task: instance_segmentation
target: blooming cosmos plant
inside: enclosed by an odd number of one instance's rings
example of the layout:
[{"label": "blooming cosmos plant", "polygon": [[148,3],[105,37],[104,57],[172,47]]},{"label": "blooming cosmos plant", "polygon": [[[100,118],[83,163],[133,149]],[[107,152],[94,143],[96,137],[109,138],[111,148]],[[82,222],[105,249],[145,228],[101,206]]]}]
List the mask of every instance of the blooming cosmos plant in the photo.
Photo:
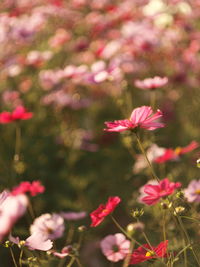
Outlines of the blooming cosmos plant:
[{"label": "blooming cosmos plant", "polygon": [[153,247],[148,244],[144,244],[144,245],[139,247],[135,250],[134,250],[132,255],[131,258],[130,264],[134,265],[151,259],[161,258],[166,257],[167,254],[165,253],[167,252],[168,240],[165,241],[160,243],[157,247]]},{"label": "blooming cosmos plant", "polygon": [[35,196],[40,193],[43,193],[45,191],[45,187],[39,182],[41,181],[34,181],[31,183],[27,181],[23,181],[25,182],[22,182],[12,190],[11,194],[13,195],[17,195],[29,192],[31,196]]},{"label": "blooming cosmos plant", "polygon": [[149,106],[143,106],[137,108],[133,110],[131,114],[130,119],[118,120],[113,121],[115,122],[105,122],[107,129],[103,129],[106,131],[111,132],[120,132],[137,128],[137,127],[142,128],[149,130],[154,130],[158,128],[164,127],[164,124],[157,121],[161,116],[162,118],[162,113],[159,109],[154,115],[152,108]]},{"label": "blooming cosmos plant", "polygon": [[105,205],[104,204],[100,204],[100,206],[94,211],[90,214],[91,220],[92,220],[91,227],[95,227],[99,225],[104,219],[106,216],[113,212],[116,206],[120,203],[121,199],[117,196],[113,197],[110,197]]},{"label": "blooming cosmos plant", "polygon": [[4,111],[1,113],[0,114],[0,123],[3,124],[12,123],[10,122],[21,120],[27,120],[31,118],[32,118],[33,114],[34,113],[28,112],[26,111],[25,107],[21,106],[18,106],[14,111],[10,112]]},{"label": "blooming cosmos plant", "polygon": [[159,182],[159,184],[146,184],[144,187],[144,193],[147,195],[139,200],[142,200],[140,201],[148,205],[153,205],[157,203],[160,199],[169,195],[173,194],[173,193],[177,188],[181,187],[181,183],[177,182],[178,183],[170,182],[167,177]]},{"label": "blooming cosmos plant", "polygon": [[130,241],[126,239],[126,238],[123,234],[119,233],[118,233],[114,235],[109,235],[107,236],[101,241],[100,246],[103,253],[109,261],[116,262],[117,262],[125,258],[129,252],[130,245]]}]

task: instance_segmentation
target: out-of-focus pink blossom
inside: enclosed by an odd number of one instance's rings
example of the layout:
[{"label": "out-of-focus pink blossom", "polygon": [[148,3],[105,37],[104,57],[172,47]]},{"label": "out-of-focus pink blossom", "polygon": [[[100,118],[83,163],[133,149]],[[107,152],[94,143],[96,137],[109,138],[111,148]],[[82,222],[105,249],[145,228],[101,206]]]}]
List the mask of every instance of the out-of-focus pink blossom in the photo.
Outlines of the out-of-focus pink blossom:
[{"label": "out-of-focus pink blossom", "polygon": [[68,42],[71,38],[71,34],[64,29],[60,28],[58,29],[57,29],[55,34],[49,41],[49,43],[50,47],[55,48],[61,47],[63,45]]},{"label": "out-of-focus pink blossom", "polygon": [[14,111],[10,112],[5,111],[1,113],[0,114],[0,123],[3,124],[9,123],[14,121],[23,120],[27,120],[31,118],[32,118],[33,114],[32,112],[27,112],[25,108],[22,106],[18,106]]},{"label": "out-of-focus pink blossom", "polygon": [[31,183],[27,181],[23,182],[21,182],[18,186],[13,189],[11,193],[13,195],[17,195],[29,192],[32,195],[30,196],[35,196],[40,193],[43,193],[45,191],[45,187],[42,185],[40,181],[34,181]]},{"label": "out-of-focus pink blossom", "polygon": [[160,199],[172,194],[173,194],[176,189],[181,187],[181,183],[177,182],[178,183],[170,182],[167,177],[166,179],[161,180],[158,185],[148,184],[147,183],[144,187],[144,193],[148,194],[140,200],[142,202],[148,205],[153,205],[157,203]]},{"label": "out-of-focus pink blossom", "polygon": [[79,220],[85,218],[87,215],[87,213],[83,211],[81,212],[61,212],[60,215],[66,220],[70,220],[68,221],[73,220]]},{"label": "out-of-focus pink blossom", "polygon": [[44,214],[34,220],[33,224],[31,225],[30,230],[31,234],[37,233],[38,232],[45,236],[46,239],[50,239],[53,240],[62,237],[65,228],[64,225],[64,219],[58,214],[51,214],[53,215],[46,213],[48,214]]},{"label": "out-of-focus pink blossom", "polygon": [[12,196],[9,192],[5,191],[3,191],[0,195],[0,241],[10,232],[13,226],[16,222],[25,212],[28,205],[28,199],[25,194],[21,194],[16,196]]},{"label": "out-of-focus pink blossom", "polygon": [[59,252],[53,251],[52,254],[57,257],[62,259],[63,258],[64,258],[69,255],[72,249],[72,248],[70,245],[65,247],[60,251],[62,252]]},{"label": "out-of-focus pink blossom", "polygon": [[43,63],[51,59],[53,55],[54,54],[50,51],[46,51],[42,52],[35,50],[31,51],[30,51],[27,56],[26,59],[25,63],[28,65],[36,67],[38,67],[42,66]]},{"label": "out-of-focus pink blossom", "polygon": [[189,184],[187,188],[184,190],[184,194],[185,196],[189,203],[190,202],[195,202],[200,203],[200,180],[192,180]]},{"label": "out-of-focus pink blossom", "polygon": [[119,233],[118,233],[114,235],[109,235],[102,240],[100,244],[101,249],[103,253],[109,261],[116,262],[122,260],[128,255],[130,247],[130,241],[126,239],[126,238],[123,234]]},{"label": "out-of-focus pink blossom", "polygon": [[106,131],[113,132],[120,132],[137,128],[137,127],[142,128],[149,130],[154,130],[158,128],[164,127],[164,124],[157,121],[161,116],[162,118],[162,113],[159,109],[154,115],[152,108],[148,106],[143,106],[133,110],[130,119],[121,120],[117,120],[113,122],[105,122],[107,129],[103,129]]},{"label": "out-of-focus pink blossom", "polygon": [[152,90],[162,87],[168,83],[168,78],[166,77],[160,78],[162,77],[156,76],[153,78],[147,78],[143,80],[136,80],[134,84],[135,84],[135,86],[141,89],[150,90]]},{"label": "out-of-focus pink blossom", "polygon": [[24,241],[20,241],[19,237],[14,237],[11,235],[9,236],[9,240],[15,244],[19,246],[21,242],[24,246],[25,246],[29,248],[31,250],[37,250],[46,251],[50,250],[53,246],[53,243],[50,239],[46,239],[46,237],[40,233],[39,232],[35,232]]},{"label": "out-of-focus pink blossom", "polygon": [[190,144],[185,147],[178,147],[174,149],[170,148],[166,149],[165,150],[163,154],[156,158],[154,158],[154,161],[157,163],[161,163],[172,160],[177,160],[179,159],[181,155],[188,153],[199,147],[199,143],[195,142],[197,141],[192,141]]}]

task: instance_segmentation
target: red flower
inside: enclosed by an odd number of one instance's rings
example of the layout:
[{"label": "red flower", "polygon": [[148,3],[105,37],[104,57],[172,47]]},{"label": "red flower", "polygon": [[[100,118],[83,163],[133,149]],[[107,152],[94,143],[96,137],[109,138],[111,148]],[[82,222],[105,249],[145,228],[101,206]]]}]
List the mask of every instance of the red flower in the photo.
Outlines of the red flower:
[{"label": "red flower", "polygon": [[152,247],[148,244],[144,244],[142,247],[138,247],[133,253],[131,257],[131,259],[130,264],[134,265],[151,259],[162,258],[167,256],[167,252],[166,254],[168,244],[168,240],[162,242],[156,247]]},{"label": "red flower", "polygon": [[181,183],[178,182],[176,183],[171,182],[167,179],[169,178],[166,178],[161,181],[160,181],[158,185],[156,185],[148,184],[144,186],[144,193],[148,194],[140,200],[148,205],[152,205],[157,203],[160,199],[169,195],[173,194],[174,190],[175,190],[181,186]]},{"label": "red flower", "polygon": [[92,220],[91,227],[95,227],[99,225],[104,219],[105,217],[111,213],[112,213],[115,208],[121,201],[121,199],[117,196],[113,197],[109,197],[109,198],[106,204],[102,204],[94,211],[90,214],[91,220]]},{"label": "red flower", "polygon": [[192,141],[190,144],[185,147],[178,147],[175,149],[170,148],[165,150],[164,154],[162,156],[158,157],[154,160],[157,163],[161,163],[172,160],[176,160],[180,158],[178,157],[184,154],[188,153],[192,151],[198,147],[199,147],[199,145],[196,141]]},{"label": "red flower", "polygon": [[5,111],[1,113],[0,114],[0,123],[3,124],[4,124],[19,120],[26,120],[32,118],[33,114],[34,113],[28,112],[27,112],[25,108],[22,106],[18,106],[14,111],[10,112]]},{"label": "red flower", "polygon": [[13,195],[17,195],[29,192],[31,196],[35,196],[40,193],[43,193],[45,191],[45,187],[39,182],[41,181],[33,181],[32,184],[30,182],[26,181],[25,182],[21,182],[18,186],[13,189],[11,193]]},{"label": "red flower", "polygon": [[116,120],[113,122],[105,122],[107,129],[103,129],[106,131],[111,132],[120,132],[128,130],[131,130],[137,127],[143,128],[149,130],[154,130],[158,128],[164,127],[164,124],[157,121],[161,116],[162,118],[162,113],[159,109],[154,115],[152,108],[149,106],[143,106],[133,110],[131,114],[130,119],[120,120]]}]

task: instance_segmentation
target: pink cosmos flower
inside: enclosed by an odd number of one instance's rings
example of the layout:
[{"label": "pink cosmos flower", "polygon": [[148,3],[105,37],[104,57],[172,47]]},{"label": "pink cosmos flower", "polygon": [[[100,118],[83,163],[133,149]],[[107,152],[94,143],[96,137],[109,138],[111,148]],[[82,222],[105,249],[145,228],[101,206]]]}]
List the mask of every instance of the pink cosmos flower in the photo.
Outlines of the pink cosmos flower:
[{"label": "pink cosmos flower", "polygon": [[31,234],[38,233],[38,232],[45,236],[46,239],[50,239],[53,240],[61,237],[63,234],[65,228],[64,225],[64,219],[58,214],[51,214],[53,215],[46,213],[48,214],[44,214],[34,220],[33,224],[31,225],[30,230]]},{"label": "pink cosmos flower", "polygon": [[125,258],[129,252],[130,245],[130,241],[126,239],[126,238],[123,234],[119,233],[118,233],[114,235],[109,235],[102,240],[100,244],[101,249],[103,254],[105,255],[108,260],[113,262],[117,262]]},{"label": "pink cosmos flower", "polygon": [[147,183],[144,187],[144,193],[148,194],[140,200],[147,205],[153,205],[157,203],[160,199],[169,195],[173,194],[173,193],[177,188],[181,187],[181,183],[177,182],[177,183],[170,182],[167,177],[166,179],[161,180],[158,185],[148,184]]},{"label": "pink cosmos flower", "polygon": [[115,208],[121,201],[121,199],[117,196],[113,197],[109,197],[109,198],[106,204],[102,204],[94,211],[90,214],[91,220],[92,220],[91,227],[95,227],[99,225],[104,219],[106,216],[113,212]]},{"label": "pink cosmos flower", "polygon": [[16,196],[12,196],[9,192],[5,191],[3,191],[0,195],[0,241],[10,232],[13,226],[17,221],[25,212],[28,205],[28,199],[25,194],[21,194]]},{"label": "pink cosmos flower", "polygon": [[35,196],[40,193],[43,193],[45,191],[45,187],[39,182],[41,181],[34,181],[31,183],[27,181],[23,181],[25,182],[21,182],[18,186],[13,189],[11,193],[12,195],[16,195],[29,192],[32,195],[30,196]]},{"label": "pink cosmos flower", "polygon": [[[53,245],[53,243],[50,239],[46,239],[46,237],[40,233],[39,232],[35,232],[24,241],[24,246],[28,247],[31,250],[36,250],[47,251],[51,249]],[[13,237],[11,234],[9,237],[9,240],[15,244],[20,245],[20,243],[23,241],[20,241],[19,237]]]},{"label": "pink cosmos flower", "polygon": [[152,247],[148,244],[144,244],[142,247],[138,247],[135,251],[134,249],[131,259],[130,264],[134,265],[142,262],[147,261],[151,259],[161,258],[166,257],[167,253],[168,240],[162,242],[156,247]]},{"label": "pink cosmos flower", "polygon": [[22,106],[18,106],[14,111],[10,112],[5,111],[1,113],[0,114],[0,123],[3,124],[9,123],[14,121],[23,120],[27,120],[31,118],[32,118],[33,114],[34,113],[28,112],[27,112],[25,108]]},{"label": "pink cosmos flower", "polygon": [[164,124],[157,121],[161,116],[162,118],[162,113],[159,109],[155,114],[152,114],[153,112],[152,108],[148,106],[143,106],[133,110],[131,114],[130,119],[120,120],[116,120],[113,122],[105,122],[107,129],[103,129],[106,131],[111,132],[120,132],[134,129],[138,127],[143,128],[149,130],[154,130],[158,128],[164,127]]},{"label": "pink cosmos flower", "polygon": [[61,212],[60,215],[61,216],[66,220],[79,220],[85,218],[87,215],[87,213],[83,211],[84,212]]},{"label": "pink cosmos flower", "polygon": [[187,188],[184,191],[186,199],[187,197],[188,202],[195,202],[200,203],[200,180],[192,180],[189,184]]},{"label": "pink cosmos flower", "polygon": [[166,149],[165,150],[163,154],[153,160],[157,163],[161,163],[166,162],[172,160],[178,160],[181,155],[188,153],[199,147],[199,145],[196,141],[192,141],[190,144],[184,147],[178,147],[174,149],[170,148]]},{"label": "pink cosmos flower", "polygon": [[135,84],[135,86],[141,89],[148,90],[152,90],[156,89],[160,87],[162,87],[168,83],[168,78],[166,77],[160,78],[162,77],[156,76],[153,78],[147,78],[143,80],[136,80],[134,84]]}]

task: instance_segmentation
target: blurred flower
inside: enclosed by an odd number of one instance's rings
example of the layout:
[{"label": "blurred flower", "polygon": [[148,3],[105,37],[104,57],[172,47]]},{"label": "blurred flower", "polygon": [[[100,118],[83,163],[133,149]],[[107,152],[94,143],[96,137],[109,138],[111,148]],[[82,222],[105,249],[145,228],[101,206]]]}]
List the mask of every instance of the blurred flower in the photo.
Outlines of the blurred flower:
[{"label": "blurred flower", "polygon": [[43,193],[45,190],[44,186],[39,182],[41,181],[34,181],[31,183],[27,181],[23,182],[21,182],[18,186],[13,189],[11,193],[12,195],[16,195],[29,192],[32,195],[30,196],[35,196],[40,193]]},{"label": "blurred flower", "polygon": [[4,236],[8,234],[11,230],[13,226],[16,222],[25,212],[28,205],[28,199],[25,194],[21,194],[16,196],[12,196],[8,191],[3,191],[0,195],[0,242],[4,237]]},{"label": "blurred flower", "polygon": [[47,251],[51,249],[53,245],[53,243],[50,239],[46,239],[46,237],[42,234],[38,232],[35,232],[24,241],[20,241],[19,237],[14,237],[10,235],[9,238],[10,241],[19,246],[23,245],[27,247],[31,250],[36,250]]},{"label": "blurred flower", "polygon": [[133,110],[130,119],[120,120],[116,120],[113,122],[105,122],[107,129],[103,129],[106,131],[113,132],[120,132],[134,129],[138,127],[143,128],[149,130],[154,130],[158,128],[164,127],[163,123],[156,122],[158,118],[162,117],[162,113],[159,109],[155,114],[152,115],[153,111],[151,107],[147,106],[143,106]]},{"label": "blurred flower", "polygon": [[136,264],[153,259],[166,257],[167,248],[168,244],[168,240],[165,241],[160,243],[157,247],[153,247],[148,244],[145,244],[141,247],[139,247],[135,250],[134,250],[132,255],[131,258],[130,264]]},{"label": "blurred flower", "polygon": [[189,202],[196,202],[200,203],[200,180],[192,180],[189,184],[187,188],[184,190],[184,194],[188,201]]},{"label": "blurred flower", "polygon": [[4,124],[19,120],[27,120],[31,118],[32,118],[33,114],[34,113],[28,112],[27,112],[25,108],[22,106],[18,106],[14,111],[10,112],[5,111],[1,113],[0,114],[0,123],[3,124]]},{"label": "blurred flower", "polygon": [[103,254],[105,255],[108,260],[113,262],[117,262],[125,258],[129,252],[130,245],[130,241],[126,239],[126,238],[123,234],[119,233],[118,233],[114,235],[109,235],[102,240],[100,244],[101,249]]},{"label": "blurred flower", "polygon": [[157,163],[161,163],[172,160],[176,160],[180,158],[178,157],[184,154],[188,153],[192,151],[198,147],[199,147],[199,145],[196,141],[192,141],[190,144],[185,147],[177,147],[176,149],[168,148],[170,149],[165,149],[165,152],[160,156],[154,159],[155,162]]},{"label": "blurred flower", "polygon": [[30,51],[27,56],[26,59],[25,63],[28,65],[36,67],[38,67],[42,66],[42,64],[46,61],[50,60],[52,58],[53,54],[51,51],[46,51],[42,52],[35,50],[31,51]]},{"label": "blurred flower", "polygon": [[153,78],[147,78],[143,80],[136,80],[134,84],[135,84],[135,86],[141,89],[150,90],[152,90],[162,87],[168,83],[168,78],[166,77],[160,78],[162,77],[156,76]]},{"label": "blurred flower", "polygon": [[150,180],[147,182],[147,184],[139,188],[139,191],[140,195],[137,200],[139,203],[143,203],[142,198],[146,197],[147,196],[148,196],[147,192],[146,194],[144,190],[146,185],[148,185],[148,184],[153,185],[158,185],[159,184],[157,180],[152,180],[154,179]]},{"label": "blurred flower", "polygon": [[62,259],[63,258],[69,255],[72,250],[72,248],[69,244],[69,246],[65,246],[61,251],[60,253],[55,251],[52,252],[53,255],[57,257]]},{"label": "blurred flower", "polygon": [[64,29],[62,28],[60,28],[56,30],[56,32],[54,36],[50,38],[49,43],[50,47],[52,48],[56,48],[61,47],[71,39],[71,34]]},{"label": "blurred flower", "polygon": [[144,187],[144,192],[148,195],[141,199],[142,202],[148,205],[153,205],[157,203],[160,199],[169,195],[173,194],[173,193],[177,188],[181,187],[181,183],[177,182],[177,183],[170,182],[167,177],[166,179],[161,180],[158,185],[148,184],[147,183]]},{"label": "blurred flower", "polygon": [[31,234],[37,233],[38,232],[45,236],[46,239],[50,239],[53,240],[61,237],[63,234],[65,228],[64,225],[64,220],[59,214],[55,214],[55,213],[51,215],[51,214],[46,213],[35,219],[33,223],[30,227],[30,230]]},{"label": "blurred flower", "polygon": [[87,215],[87,213],[83,211],[81,212],[61,212],[60,215],[61,216],[66,220],[79,220],[85,218]]},{"label": "blurred flower", "polygon": [[117,196],[113,197],[109,197],[109,198],[106,204],[102,204],[94,211],[90,214],[91,220],[92,220],[91,227],[95,227],[99,225],[104,219],[107,216],[111,213],[113,212],[116,207],[121,201],[121,199]]}]

